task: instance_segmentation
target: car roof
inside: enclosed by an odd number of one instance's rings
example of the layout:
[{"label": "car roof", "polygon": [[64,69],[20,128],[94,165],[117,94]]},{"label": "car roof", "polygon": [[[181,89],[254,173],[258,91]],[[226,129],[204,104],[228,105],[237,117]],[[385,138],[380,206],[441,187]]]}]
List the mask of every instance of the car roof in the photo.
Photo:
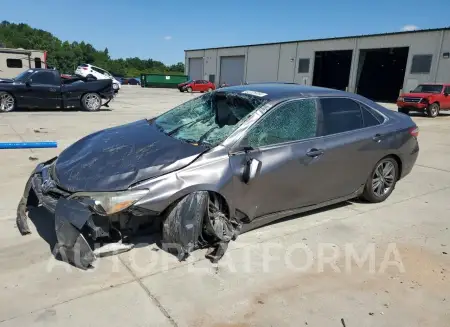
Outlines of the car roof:
[{"label": "car roof", "polygon": [[310,97],[331,95],[336,96],[349,96],[353,97],[354,94],[338,90],[320,87],[303,85],[294,83],[279,83],[273,82],[271,83],[260,83],[226,87],[219,89],[224,91],[241,93],[247,91],[250,95],[252,91],[254,92],[261,93],[261,98],[272,100],[279,100],[287,98],[300,97]]}]

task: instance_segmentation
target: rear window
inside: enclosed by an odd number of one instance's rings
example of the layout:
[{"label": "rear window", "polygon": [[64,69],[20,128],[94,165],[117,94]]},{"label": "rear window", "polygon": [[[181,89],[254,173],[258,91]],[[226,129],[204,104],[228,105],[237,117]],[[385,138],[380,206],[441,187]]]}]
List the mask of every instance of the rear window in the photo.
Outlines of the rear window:
[{"label": "rear window", "polygon": [[87,67],[90,65],[86,64],[81,64],[80,67]]}]

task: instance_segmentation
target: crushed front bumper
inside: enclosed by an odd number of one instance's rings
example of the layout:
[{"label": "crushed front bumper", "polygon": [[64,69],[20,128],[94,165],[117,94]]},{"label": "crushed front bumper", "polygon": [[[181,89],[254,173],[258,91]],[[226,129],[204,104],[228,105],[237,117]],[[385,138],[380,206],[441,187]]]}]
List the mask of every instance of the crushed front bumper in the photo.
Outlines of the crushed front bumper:
[{"label": "crushed front bumper", "polygon": [[[51,176],[51,164],[55,158],[47,162],[39,164],[32,173],[26,184],[24,192],[17,209],[17,216],[16,220],[17,226],[22,235],[30,234],[31,231],[28,225],[28,217],[27,213],[29,206],[43,206],[55,216],[55,229],[57,241],[56,249],[63,259],[71,263],[80,268],[86,269],[90,267],[97,257],[105,253],[101,248],[93,250],[83,234],[84,233],[89,234],[94,241],[98,238],[109,237],[109,231],[95,225],[93,219],[93,213],[88,204],[72,199],[68,199],[69,193],[57,187],[56,183]],[[107,248],[108,254],[115,254],[130,250],[134,245],[118,242],[115,247],[108,244]]]}]

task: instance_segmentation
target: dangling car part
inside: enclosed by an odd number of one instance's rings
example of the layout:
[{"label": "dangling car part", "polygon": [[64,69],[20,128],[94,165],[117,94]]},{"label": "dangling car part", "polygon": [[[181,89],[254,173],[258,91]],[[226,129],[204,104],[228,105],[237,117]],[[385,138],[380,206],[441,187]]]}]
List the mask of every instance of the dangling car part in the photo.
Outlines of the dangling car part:
[{"label": "dangling car part", "polygon": [[133,235],[157,229],[162,235],[162,247],[184,261],[196,248],[209,248],[206,255],[213,263],[221,259],[227,249],[229,242],[235,240],[241,232],[264,225],[281,218],[361,196],[371,202],[382,202],[391,195],[398,180],[410,173],[418,155],[418,128],[408,116],[390,111],[360,96],[340,91],[290,84],[269,83],[230,87],[214,91],[193,99],[157,117],[106,129],[84,137],[63,151],[58,157],[38,165],[28,181],[17,211],[17,226],[23,235],[31,232],[27,222],[27,208],[40,204],[54,214],[59,253],[73,263],[83,268],[89,267],[97,257],[129,250],[133,247]]}]

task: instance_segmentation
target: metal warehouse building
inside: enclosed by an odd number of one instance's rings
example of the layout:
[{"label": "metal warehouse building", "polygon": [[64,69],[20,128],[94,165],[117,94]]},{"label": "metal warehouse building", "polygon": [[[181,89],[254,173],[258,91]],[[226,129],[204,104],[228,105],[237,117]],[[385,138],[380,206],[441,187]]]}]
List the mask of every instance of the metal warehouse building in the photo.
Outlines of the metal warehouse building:
[{"label": "metal warehouse building", "polygon": [[190,50],[185,51],[186,74],[192,79],[203,79],[219,84],[226,83],[231,85],[247,83],[278,81],[320,86],[355,92],[378,101],[394,101],[401,90],[407,91],[416,87],[419,83],[430,82],[450,82],[450,26],[449,28],[422,30],[415,31],[310,40]]}]

